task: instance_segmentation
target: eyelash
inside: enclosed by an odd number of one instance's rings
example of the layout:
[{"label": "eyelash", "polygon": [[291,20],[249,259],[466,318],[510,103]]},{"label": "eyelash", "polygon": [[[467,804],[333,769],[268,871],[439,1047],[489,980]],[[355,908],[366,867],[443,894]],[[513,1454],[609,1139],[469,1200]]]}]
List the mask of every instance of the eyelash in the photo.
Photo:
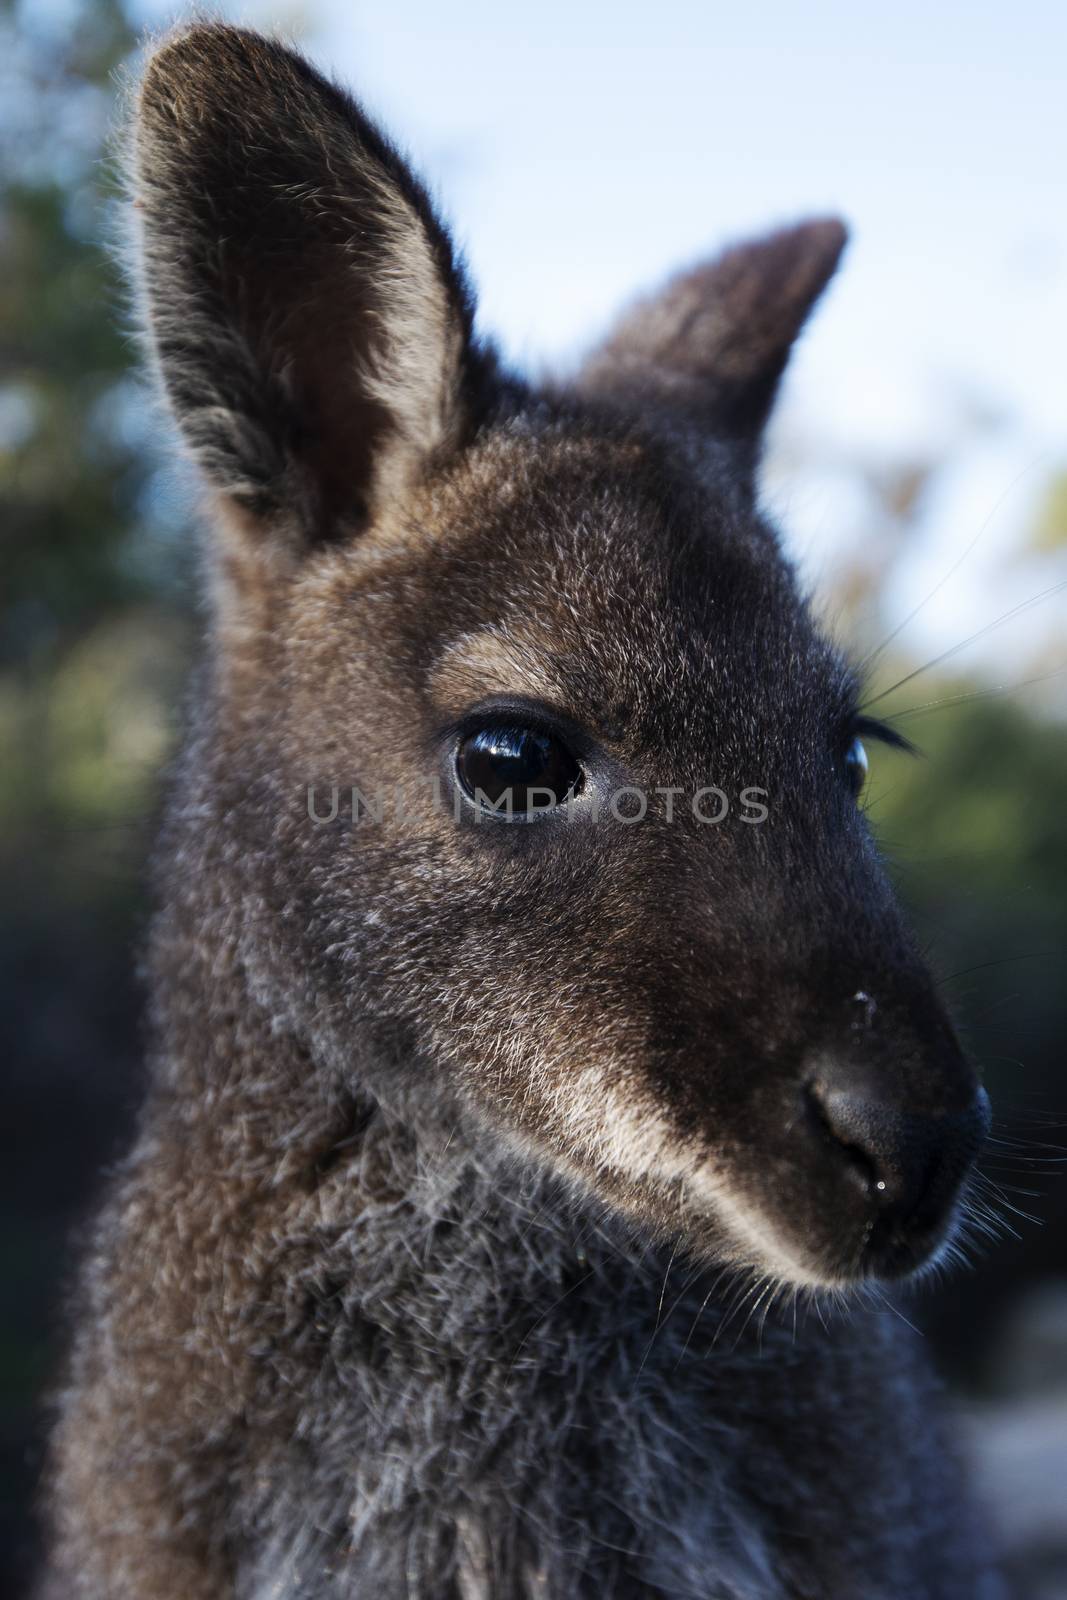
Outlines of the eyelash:
[{"label": "eyelash", "polygon": [[861,715],[853,720],[852,731],[856,736],[879,742],[883,745],[903,752],[911,756],[916,756],[920,753],[918,747],[888,723],[879,719]]}]

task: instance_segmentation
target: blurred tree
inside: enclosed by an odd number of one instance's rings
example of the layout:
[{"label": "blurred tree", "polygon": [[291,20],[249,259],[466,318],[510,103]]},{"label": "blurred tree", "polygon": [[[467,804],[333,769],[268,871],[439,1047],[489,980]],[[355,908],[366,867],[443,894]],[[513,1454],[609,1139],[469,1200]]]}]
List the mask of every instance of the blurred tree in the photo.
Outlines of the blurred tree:
[{"label": "blurred tree", "polygon": [[0,658],[0,863],[5,889],[0,911],[0,1056],[7,1070],[0,1170],[0,1271],[6,1288],[0,1352],[0,1592],[10,1592],[33,1558],[28,1501],[39,1452],[38,1391],[53,1362],[57,1282],[73,1219],[82,1209],[134,1095],[138,1010],[131,948],[140,905],[141,868],[159,766],[166,749],[187,631],[184,526],[171,511],[153,446],[153,416],[132,370],[136,352],[123,330],[121,275],[108,248],[118,191],[104,153],[115,102],[114,74],[136,45],[125,11],[115,0],[78,0],[46,7],[0,0]]},{"label": "blurred tree", "polygon": [[1061,550],[1067,542],[1067,470],[1058,473],[1052,479],[1034,527],[1032,543],[1035,550],[1042,553]]},{"label": "blurred tree", "polygon": [[[49,815],[63,817],[72,793],[64,767],[65,738],[52,738],[51,698],[56,674],[99,625],[124,617],[128,641],[131,619],[180,593],[182,559],[152,451],[151,410],[131,370],[136,351],[123,331],[120,271],[104,243],[112,229],[117,188],[105,162],[105,144],[115,100],[113,74],[135,45],[131,29],[117,0],[93,0],[52,11],[0,0],[0,161],[6,179],[0,198],[0,501],[6,578],[0,603],[0,728],[11,751],[0,784],[0,811],[7,813],[7,839]],[[145,792],[132,760],[116,765],[108,780],[135,806]],[[141,663],[141,686],[154,684],[143,671],[156,659],[163,691],[173,642],[170,629]],[[160,752],[154,744],[144,753],[153,768]]]},{"label": "blurred tree", "polygon": [[1067,1274],[1067,1184],[1062,1181],[1067,1131],[1067,1091],[1063,1071],[1063,1042],[1067,1026],[1067,727],[1060,720],[1029,716],[1017,700],[975,690],[971,682],[940,679],[917,695],[915,684],[896,698],[906,706],[935,701],[928,710],[897,717],[897,725],[920,745],[920,759],[883,751],[874,752],[868,809],[968,1046],[981,1066],[995,1106],[995,1140],[984,1155],[978,1197],[1007,1224],[999,1244],[977,1236],[971,1239],[983,1270],[954,1279],[950,1292],[928,1302],[925,1308],[952,1371],[976,1385],[996,1387],[1007,1376],[996,1370],[997,1330],[1008,1301],[1028,1280]]}]

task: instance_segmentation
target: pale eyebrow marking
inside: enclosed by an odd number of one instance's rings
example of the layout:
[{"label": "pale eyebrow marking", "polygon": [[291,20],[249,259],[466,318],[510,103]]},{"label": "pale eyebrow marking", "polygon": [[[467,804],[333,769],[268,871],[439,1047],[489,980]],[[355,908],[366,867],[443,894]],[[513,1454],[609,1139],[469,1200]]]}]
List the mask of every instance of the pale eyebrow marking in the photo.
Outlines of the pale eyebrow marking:
[{"label": "pale eyebrow marking", "polygon": [[429,691],[434,701],[445,714],[456,714],[478,700],[494,694],[513,694],[562,704],[562,689],[546,663],[544,652],[532,635],[503,623],[461,635],[444,650],[432,669],[429,678]]}]

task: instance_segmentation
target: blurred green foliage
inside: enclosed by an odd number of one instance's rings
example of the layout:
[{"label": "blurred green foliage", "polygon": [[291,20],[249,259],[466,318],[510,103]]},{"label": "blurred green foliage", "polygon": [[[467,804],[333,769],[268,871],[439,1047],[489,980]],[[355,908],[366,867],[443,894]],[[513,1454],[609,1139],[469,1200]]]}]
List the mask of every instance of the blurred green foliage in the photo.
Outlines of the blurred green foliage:
[{"label": "blurred green foliage", "polygon": [[168,738],[187,607],[181,519],[169,507],[165,477],[154,452],[153,408],[135,374],[135,347],[125,328],[124,291],[112,239],[118,196],[106,149],[116,102],[116,73],[134,47],[133,32],[116,0],[93,0],[52,14],[5,0],[0,8],[0,161],[5,178],[0,197],[0,490],[4,580],[0,603],[0,739],[5,755],[0,781],[0,851],[20,874],[28,870],[55,895],[80,892],[78,868],[92,852],[76,829],[143,815]]},{"label": "blurred green foliage", "polygon": [[1067,544],[1067,472],[1061,472],[1054,477],[1035,523],[1032,542],[1035,549],[1042,552],[1060,550]]},{"label": "blurred green foliage", "polygon": [[1027,1388],[1028,1381],[1002,1343],[1002,1334],[1040,1304],[1040,1285],[1067,1281],[1067,1088],[1064,1070],[1067,999],[1067,728],[1061,720],[1029,716],[1017,698],[976,697],[973,682],[942,680],[916,699],[942,699],[929,713],[903,717],[898,725],[922,748],[918,759],[891,752],[873,751],[869,812],[962,1036],[984,1076],[994,1107],[993,1137],[980,1165],[979,1202],[996,1213],[998,1241],[972,1234],[967,1246],[978,1270],[955,1274],[937,1295],[922,1291],[908,1316],[920,1318],[935,1337],[946,1372],[972,1392],[991,1395]]},{"label": "blurred green foliage", "polygon": [[[925,714],[901,718],[897,725],[921,746],[919,759],[882,751],[875,754],[870,806],[872,818],[905,895],[925,935],[974,1050],[983,1061],[996,1101],[1013,1107],[1032,1094],[1035,1118],[1067,1116],[1067,1094],[1059,1067],[1063,1024],[1067,1017],[1063,981],[1067,939],[1067,729],[1060,722],[1032,719],[1012,698],[970,698],[974,685],[944,681],[937,684],[941,703]],[[1029,1052],[1027,1066],[1013,1059]],[[1013,1039],[1013,1055],[1002,1054]]]},{"label": "blurred green foliage", "polygon": [[134,33],[116,0],[77,0],[48,7],[0,0],[0,620],[0,1056],[5,1068],[5,1115],[0,1121],[0,1261],[5,1309],[0,1345],[0,1592],[12,1593],[34,1559],[29,1497],[40,1456],[42,1382],[54,1366],[58,1344],[54,1334],[72,1225],[81,1217],[136,1099],[139,998],[134,978],[135,944],[143,907],[144,864],[160,767],[170,745],[190,631],[188,532],[156,452],[154,412],[137,378],[112,239],[118,189],[105,151],[117,100],[115,75],[135,46]]}]

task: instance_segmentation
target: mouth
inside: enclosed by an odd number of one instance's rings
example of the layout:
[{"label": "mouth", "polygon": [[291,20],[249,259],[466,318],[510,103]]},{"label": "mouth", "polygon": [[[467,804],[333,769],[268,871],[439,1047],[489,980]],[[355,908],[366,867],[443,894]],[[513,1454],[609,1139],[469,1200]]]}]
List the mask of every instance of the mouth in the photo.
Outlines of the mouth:
[{"label": "mouth", "polygon": [[950,1245],[956,1232],[959,1209],[958,1199],[954,1197],[938,1219],[909,1223],[891,1215],[878,1217],[870,1226],[861,1250],[855,1277],[856,1282],[872,1279],[889,1282],[900,1282],[917,1276],[933,1265]]},{"label": "mouth", "polygon": [[937,1221],[912,1228],[891,1216],[877,1217],[864,1224],[808,1217],[776,1220],[734,1200],[724,1209],[721,1190],[717,1185],[713,1212],[708,1206],[706,1195],[701,1210],[717,1231],[714,1252],[799,1288],[845,1290],[873,1283],[902,1283],[922,1276],[950,1248],[956,1231],[958,1204],[954,1202]]},{"label": "mouth", "polygon": [[950,1252],[961,1214],[961,1199],[972,1164],[969,1156],[941,1164],[927,1186],[906,1195],[850,1159],[840,1160],[834,1155],[810,1169],[783,1174],[776,1192],[730,1181],[706,1169],[694,1174],[689,1186],[695,1227],[700,1232],[718,1230],[708,1249],[800,1288],[847,1290],[871,1283],[899,1283],[919,1277]]}]

